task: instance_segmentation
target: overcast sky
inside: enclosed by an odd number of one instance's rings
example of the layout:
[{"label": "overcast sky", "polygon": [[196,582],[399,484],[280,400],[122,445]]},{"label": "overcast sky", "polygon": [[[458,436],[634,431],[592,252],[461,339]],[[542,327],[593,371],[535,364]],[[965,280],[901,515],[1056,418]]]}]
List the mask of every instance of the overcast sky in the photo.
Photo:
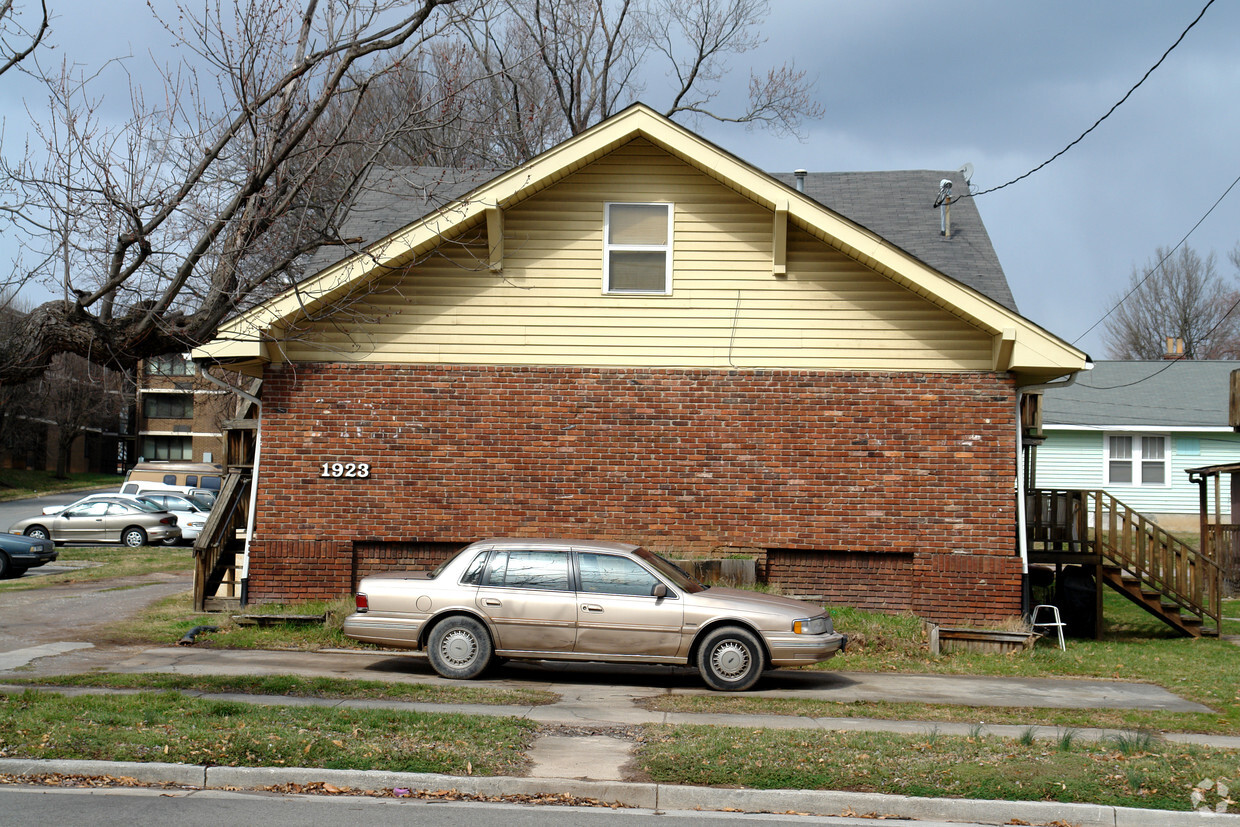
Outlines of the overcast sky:
[{"label": "overcast sky", "polygon": [[[715,142],[762,169],[829,171],[905,169],[954,169],[972,162],[974,190],[997,186],[1029,171],[1065,147],[1125,95],[1199,13],[1207,0],[866,0],[773,0],[765,47],[748,57],[757,68],[791,59],[817,77],[817,97],[827,114],[807,125],[805,141],[705,122],[690,125]],[[1098,358],[1105,356],[1101,325],[1085,335],[1127,285],[1132,269],[1149,261],[1156,246],[1178,244],[1240,174],[1240,1],[1217,0],[1202,20],[1132,97],[1081,143],[1039,173],[976,201],[1023,314]],[[51,40],[60,53],[92,66],[112,56],[160,48],[165,39],[151,24],[143,0],[48,0],[58,18]],[[1239,185],[1187,240],[1198,252],[1217,252],[1219,270],[1230,280],[1237,273],[1225,255],[1240,241]],[[0,113],[5,119],[5,151],[18,147],[27,122],[21,96],[32,93],[8,74],[0,85]],[[743,89],[749,66],[737,66],[730,82]],[[657,87],[652,82],[648,101],[658,108]],[[927,192],[928,211],[937,193]]]}]

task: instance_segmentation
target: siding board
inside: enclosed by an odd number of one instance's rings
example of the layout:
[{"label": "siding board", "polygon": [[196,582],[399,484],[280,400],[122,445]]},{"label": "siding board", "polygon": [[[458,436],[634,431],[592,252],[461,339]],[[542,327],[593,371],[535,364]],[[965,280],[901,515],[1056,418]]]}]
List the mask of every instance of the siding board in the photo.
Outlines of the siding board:
[{"label": "siding board", "polygon": [[[480,226],[446,242],[416,265],[373,281],[351,306],[356,323],[308,323],[292,333],[284,349],[290,361],[352,360],[369,362],[624,365],[822,369],[941,370],[989,370],[992,363],[992,337],[795,228],[788,228],[787,277],[772,276],[772,214],[640,138],[589,164],[551,187],[506,210],[503,272],[488,272],[486,233]],[[669,296],[604,295],[602,291],[603,202],[628,200],[674,202],[673,289]]]}]

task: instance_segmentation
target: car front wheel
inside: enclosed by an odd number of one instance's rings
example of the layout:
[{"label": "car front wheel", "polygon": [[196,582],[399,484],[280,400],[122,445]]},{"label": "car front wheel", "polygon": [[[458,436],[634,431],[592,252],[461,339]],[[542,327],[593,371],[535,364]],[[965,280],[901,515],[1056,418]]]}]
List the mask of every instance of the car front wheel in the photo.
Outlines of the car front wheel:
[{"label": "car front wheel", "polygon": [[745,691],[755,685],[764,669],[764,652],[761,644],[751,632],[739,627],[722,627],[709,633],[697,650],[696,664],[703,681],[712,689],[720,691]]},{"label": "car front wheel", "polygon": [[478,621],[467,616],[454,616],[439,622],[431,631],[428,642],[428,655],[432,666],[439,675],[452,679],[472,679],[481,674],[488,666],[492,658],[493,648],[487,629]]},{"label": "car front wheel", "polygon": [[24,535],[36,539],[47,540],[51,539],[50,534],[46,528],[40,525],[35,525],[25,529]]},{"label": "car front wheel", "polygon": [[134,526],[126,529],[121,536],[122,543],[131,548],[136,548],[146,545],[147,541],[147,537],[146,533],[142,528]]}]

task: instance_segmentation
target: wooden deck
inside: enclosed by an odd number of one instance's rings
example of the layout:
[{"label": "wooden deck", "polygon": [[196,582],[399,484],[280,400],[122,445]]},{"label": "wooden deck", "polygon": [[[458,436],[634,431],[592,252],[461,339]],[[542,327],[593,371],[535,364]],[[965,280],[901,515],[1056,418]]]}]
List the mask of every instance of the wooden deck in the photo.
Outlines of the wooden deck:
[{"label": "wooden deck", "polygon": [[1152,521],[1101,490],[1032,490],[1027,507],[1029,564],[1053,567],[1057,586],[1070,565],[1093,576],[1094,636],[1101,636],[1103,585],[1109,586],[1186,636],[1217,635],[1221,624],[1222,570],[1215,559],[1188,546]]}]

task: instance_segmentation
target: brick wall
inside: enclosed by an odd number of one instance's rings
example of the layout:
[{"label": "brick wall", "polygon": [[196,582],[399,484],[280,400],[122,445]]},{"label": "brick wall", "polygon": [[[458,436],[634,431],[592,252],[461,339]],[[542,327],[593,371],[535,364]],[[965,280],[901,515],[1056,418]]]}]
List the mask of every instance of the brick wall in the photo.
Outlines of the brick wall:
[{"label": "brick wall", "polygon": [[[880,608],[908,608],[938,620],[1004,616],[1019,612],[1019,563],[1014,550],[1014,389],[1009,377],[986,373],[913,374],[842,372],[665,370],[303,364],[268,367],[265,377],[259,519],[251,564],[251,596],[320,590],[322,597],[349,591],[357,568],[368,569],[367,544],[454,543],[490,536],[568,536],[625,540],[677,555],[736,546],[783,550],[785,563],[767,562],[777,580],[784,569],[815,573],[822,593]],[[323,462],[368,463],[367,478],[323,478]],[[328,564],[300,581],[289,555]]]}]

